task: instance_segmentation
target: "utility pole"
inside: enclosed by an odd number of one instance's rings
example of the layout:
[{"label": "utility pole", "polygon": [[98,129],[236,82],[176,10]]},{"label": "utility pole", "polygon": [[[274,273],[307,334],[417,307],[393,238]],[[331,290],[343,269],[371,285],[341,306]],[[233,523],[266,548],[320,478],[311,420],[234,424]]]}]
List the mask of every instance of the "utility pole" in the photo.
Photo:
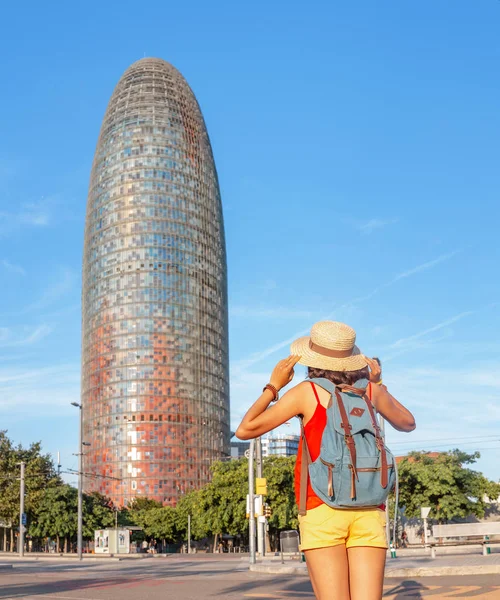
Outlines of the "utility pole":
[{"label": "utility pole", "polygon": [[255,479],[254,466],[255,444],[255,439],[250,440],[249,457],[249,540],[250,560],[250,564],[256,564],[255,532]]},{"label": "utility pole", "polygon": [[82,437],[83,433],[83,414],[82,405],[76,402],[72,402],[71,404],[79,409],[80,413],[79,417],[79,451],[77,455],[78,457],[78,506],[77,529],[78,527],[77,536],[77,547],[78,559],[82,560],[83,556],[82,552],[83,540],[82,542],[83,518],[83,443]]},{"label": "utility pole", "polygon": [[[391,542],[390,531],[390,515],[389,504],[390,500],[387,496],[385,511],[386,511],[386,533],[387,543],[389,547]],[[380,417],[380,427],[382,434],[385,445],[385,421],[383,417]],[[395,513],[395,519],[397,516]]]},{"label": "utility pole", "polygon": [[[265,518],[260,515],[257,518],[257,549],[260,557],[264,556],[265,546]],[[262,478],[262,468],[263,470],[262,461],[262,441],[260,436],[256,440],[256,474],[257,478]]]},{"label": "utility pole", "polygon": [[191,552],[191,515],[188,515],[188,534],[187,553],[190,554]]},{"label": "utility pole", "polygon": [[25,508],[25,463],[21,461],[20,466],[20,512],[19,529],[18,548],[19,556],[22,558],[24,555],[24,537],[26,521]]},{"label": "utility pole", "polygon": [[119,554],[119,544],[118,525],[118,508],[116,507],[114,508],[115,512],[115,544],[116,554]]}]

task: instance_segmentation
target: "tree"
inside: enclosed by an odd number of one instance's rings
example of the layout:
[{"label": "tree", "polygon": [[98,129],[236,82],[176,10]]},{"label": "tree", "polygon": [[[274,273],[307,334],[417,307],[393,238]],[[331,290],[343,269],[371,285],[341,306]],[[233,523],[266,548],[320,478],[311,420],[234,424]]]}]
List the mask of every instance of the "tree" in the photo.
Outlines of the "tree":
[{"label": "tree", "polygon": [[274,539],[274,545],[277,546],[277,540],[280,531],[288,529],[298,529],[298,511],[295,499],[294,480],[294,473],[296,457],[288,457],[272,456],[264,459],[263,475],[267,478],[268,495],[266,499],[271,508],[272,512],[269,521],[269,527],[270,537]]},{"label": "tree", "polygon": [[140,497],[134,499],[134,500],[129,507],[128,512],[128,519],[134,524],[145,529],[148,521],[148,514],[151,510],[160,508],[163,506],[160,502],[144,497]]},{"label": "tree", "polygon": [[[212,467],[212,480],[203,489],[185,496],[177,505],[178,532],[183,534],[185,539],[188,513],[192,516],[192,534],[194,539],[222,534],[239,535],[246,539],[248,535],[248,520],[246,516],[246,499],[248,492],[248,460],[242,460],[214,463]],[[270,525],[271,535],[277,536],[280,530],[298,527],[294,490],[294,477],[295,457],[282,457],[274,456],[263,459],[263,474],[267,479],[268,495],[266,499],[273,509]]]},{"label": "tree", "polygon": [[207,535],[213,535],[224,534],[237,535],[245,533],[248,527],[246,516],[246,496],[248,492],[248,462],[243,460],[236,461],[216,462],[212,465],[212,481],[204,487],[199,497],[199,514],[202,525]]},{"label": "tree", "polygon": [[168,506],[158,508],[153,508],[146,512],[144,531],[147,536],[159,540],[171,542],[176,541],[177,535],[175,508]]},{"label": "tree", "polygon": [[500,485],[490,481],[481,473],[464,466],[474,464],[480,456],[479,452],[468,454],[457,449],[434,456],[424,452],[412,452],[399,464],[400,494],[400,505],[406,506],[406,516],[411,517],[420,517],[420,506],[428,506],[432,508],[431,516],[442,523],[454,518],[463,518],[472,514],[479,518],[485,517],[486,499],[495,500],[500,496]]},{"label": "tree", "polygon": [[[25,509],[30,523],[44,496],[46,490],[62,484],[50,455],[42,454],[40,442],[32,443],[27,449],[21,445],[15,446],[8,437],[6,431],[0,431],[0,519],[12,523],[11,534],[11,551],[14,551],[14,527],[19,527],[19,508],[20,486],[19,479],[20,471],[19,462],[25,462]],[[4,536],[4,550],[6,550],[6,540]]]},{"label": "tree", "polygon": [[34,521],[29,527],[28,533],[35,537],[47,537],[56,538],[56,551],[60,552],[60,537],[65,538],[64,551],[67,552],[68,540],[75,536],[77,532],[77,517],[78,493],[76,489],[68,484],[58,486],[48,489],[41,501],[34,516]]},{"label": "tree", "polygon": [[113,527],[115,519],[113,505],[111,501],[106,497],[97,492],[89,494],[84,494],[83,499],[83,537],[89,539],[93,539],[95,530],[102,529],[109,527]]},{"label": "tree", "polygon": [[202,508],[202,504],[203,489],[190,492],[182,496],[178,502],[175,509],[176,529],[179,542],[187,539],[188,521],[188,516],[191,516],[191,534],[193,539],[201,539],[212,535],[210,526],[207,517]]}]

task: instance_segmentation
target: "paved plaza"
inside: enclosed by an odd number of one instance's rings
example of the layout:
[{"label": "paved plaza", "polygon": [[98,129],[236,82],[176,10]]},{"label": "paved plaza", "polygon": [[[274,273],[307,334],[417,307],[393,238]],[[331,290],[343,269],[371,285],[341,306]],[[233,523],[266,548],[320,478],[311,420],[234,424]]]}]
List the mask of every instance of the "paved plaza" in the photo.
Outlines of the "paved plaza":
[{"label": "paved plaza", "polygon": [[[182,600],[197,600],[201,598],[272,600],[301,599],[314,598],[310,584],[306,576],[298,574],[269,574],[249,572],[247,561],[235,556],[196,556],[187,558],[181,555],[117,561],[106,559],[88,559],[80,563],[73,559],[56,559],[24,560],[14,559],[0,555],[0,564],[13,564],[12,568],[0,570],[0,599],[59,600],[145,600],[156,598]],[[399,600],[406,598],[463,598],[500,600],[500,575],[481,575],[477,576],[457,576],[387,579],[384,589],[384,599]]]}]

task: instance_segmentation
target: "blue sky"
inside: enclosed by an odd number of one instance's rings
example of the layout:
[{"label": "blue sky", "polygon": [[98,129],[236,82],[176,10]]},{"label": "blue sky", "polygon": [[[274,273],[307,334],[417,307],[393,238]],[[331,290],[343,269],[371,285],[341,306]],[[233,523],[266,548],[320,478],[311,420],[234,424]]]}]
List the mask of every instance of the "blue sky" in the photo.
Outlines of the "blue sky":
[{"label": "blue sky", "polygon": [[[124,70],[143,55],[161,57],[173,63],[185,76],[198,97],[211,136],[223,195],[229,266],[232,419],[234,426],[264,385],[275,362],[287,354],[289,341],[325,316],[355,326],[362,351],[382,358],[387,386],[416,413],[418,429],[409,435],[388,432],[389,443],[399,454],[414,448],[483,450],[479,467],[491,478],[500,479],[500,380],[500,286],[498,277],[500,94],[498,73],[500,2],[453,0],[322,2],[216,2],[165,3],[153,0],[145,6],[130,2],[24,2],[21,10],[12,3],[3,8],[0,52],[2,71],[0,158],[0,424],[18,441],[42,440],[48,452],[60,450],[64,467],[75,467],[77,413],[68,403],[79,399],[81,261],[87,185],[101,120],[114,87]],[[283,431],[297,430],[294,422]]]}]

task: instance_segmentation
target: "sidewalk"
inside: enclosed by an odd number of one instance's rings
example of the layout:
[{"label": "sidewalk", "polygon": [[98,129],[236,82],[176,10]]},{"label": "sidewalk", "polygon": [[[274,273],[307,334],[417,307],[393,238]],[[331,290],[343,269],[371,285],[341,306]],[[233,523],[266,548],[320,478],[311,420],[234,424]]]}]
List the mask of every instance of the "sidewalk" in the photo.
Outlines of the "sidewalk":
[{"label": "sidewalk", "polygon": [[[500,553],[495,553],[484,557],[479,553],[469,554],[445,555],[437,556],[434,560],[427,556],[401,556],[395,559],[388,557],[386,565],[385,578],[405,578],[435,576],[494,574],[500,574]],[[274,557],[271,559],[264,559],[249,567],[251,571],[267,573],[307,575],[307,568],[305,563],[295,559],[285,558],[283,563]]]}]

